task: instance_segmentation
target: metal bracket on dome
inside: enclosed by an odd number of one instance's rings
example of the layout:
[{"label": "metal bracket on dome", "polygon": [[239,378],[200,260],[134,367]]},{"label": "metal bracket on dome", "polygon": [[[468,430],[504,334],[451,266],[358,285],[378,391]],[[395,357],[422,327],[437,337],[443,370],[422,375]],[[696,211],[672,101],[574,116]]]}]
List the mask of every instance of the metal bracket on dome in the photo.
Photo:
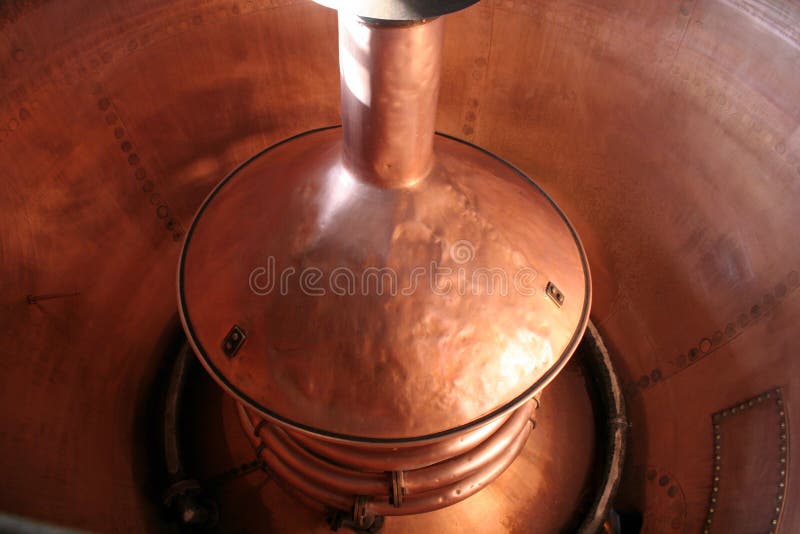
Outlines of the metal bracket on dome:
[{"label": "metal bracket on dome", "polygon": [[546,289],[546,293],[549,298],[560,308],[564,303],[565,299],[564,295],[553,282],[548,282]]},{"label": "metal bracket on dome", "polygon": [[313,0],[318,4],[335,9],[340,12],[353,15],[373,21],[413,22],[437,17],[460,10],[475,4],[479,0],[441,0],[437,1],[425,0]]},{"label": "metal bracket on dome", "polygon": [[223,352],[230,358],[234,357],[246,339],[246,335],[242,328],[237,325],[234,325],[226,336],[222,343]]}]

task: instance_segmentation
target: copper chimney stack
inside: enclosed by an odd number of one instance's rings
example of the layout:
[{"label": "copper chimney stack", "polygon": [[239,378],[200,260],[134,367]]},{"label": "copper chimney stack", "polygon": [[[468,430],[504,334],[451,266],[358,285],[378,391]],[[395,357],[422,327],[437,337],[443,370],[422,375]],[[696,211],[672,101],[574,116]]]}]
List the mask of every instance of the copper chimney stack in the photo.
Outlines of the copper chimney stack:
[{"label": "copper chimney stack", "polygon": [[381,27],[354,16],[339,14],[339,46],[342,104],[342,128],[344,160],[352,172],[377,185],[387,187],[410,185],[424,178],[432,170],[435,120],[438,95],[444,23],[443,18],[400,26]]},{"label": "copper chimney stack", "polygon": [[460,502],[489,484],[512,463],[527,442],[540,392],[566,364],[586,328],[591,297],[588,266],[581,243],[565,216],[548,196],[517,169],[475,146],[434,132],[445,14],[475,2],[455,1],[414,8],[407,2],[338,2],[342,127],[311,131],[275,145],[240,166],[217,186],[198,211],[186,238],[178,271],[179,307],[189,341],[206,369],[238,401],[242,425],[261,458],[286,489],[304,500],[344,514],[358,528],[368,528],[386,516],[426,512]]}]

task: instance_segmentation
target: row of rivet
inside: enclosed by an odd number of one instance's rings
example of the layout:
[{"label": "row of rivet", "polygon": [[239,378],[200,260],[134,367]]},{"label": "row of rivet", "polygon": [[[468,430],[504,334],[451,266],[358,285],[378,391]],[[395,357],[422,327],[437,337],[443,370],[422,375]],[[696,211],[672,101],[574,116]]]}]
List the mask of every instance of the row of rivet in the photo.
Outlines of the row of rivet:
[{"label": "row of rivet", "polygon": [[780,419],[779,424],[779,431],[780,447],[776,504],[768,532],[775,534],[782,509],[786,485],[787,443],[787,429],[785,412],[780,388],[776,388],[717,413],[712,416],[713,428],[714,454],[712,488],[704,530],[704,534],[709,534],[713,522],[713,518],[716,511],[720,482],[721,458],[721,438],[720,423],[724,418],[747,410],[774,398]]},{"label": "row of rivet", "polygon": [[800,288],[800,273],[796,270],[792,270],[774,285],[772,290],[765,293],[751,305],[743,310],[736,318],[732,317],[725,327],[719,329],[705,337],[701,338],[685,352],[673,358],[663,357],[658,357],[654,359],[669,362],[668,366],[653,368],[649,374],[645,373],[637,380],[627,383],[625,387],[625,394],[631,397],[641,390],[644,390],[668,379],[677,373],[723,347],[742,334],[744,330],[754,325],[787,298],[790,293]]}]

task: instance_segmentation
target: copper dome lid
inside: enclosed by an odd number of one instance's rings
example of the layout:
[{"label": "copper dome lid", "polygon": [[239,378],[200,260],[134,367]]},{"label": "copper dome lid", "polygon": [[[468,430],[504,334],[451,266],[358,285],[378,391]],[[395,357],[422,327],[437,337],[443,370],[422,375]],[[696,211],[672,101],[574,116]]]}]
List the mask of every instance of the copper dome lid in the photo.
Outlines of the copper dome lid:
[{"label": "copper dome lid", "polygon": [[[191,343],[210,373],[234,396],[272,420],[328,438],[382,442],[429,440],[477,426],[512,410],[541,389],[566,363],[586,327],[590,302],[590,281],[585,254],[574,229],[552,200],[520,171],[481,149],[445,136],[433,136],[442,28],[441,19],[401,29],[371,27],[355,19],[340,24],[344,129],[330,128],[306,133],[269,148],[234,171],[207,197],[187,234],[178,271],[180,312]],[[370,32],[367,51],[353,49],[363,25]],[[348,58],[359,57],[358,68],[348,68]]]}]

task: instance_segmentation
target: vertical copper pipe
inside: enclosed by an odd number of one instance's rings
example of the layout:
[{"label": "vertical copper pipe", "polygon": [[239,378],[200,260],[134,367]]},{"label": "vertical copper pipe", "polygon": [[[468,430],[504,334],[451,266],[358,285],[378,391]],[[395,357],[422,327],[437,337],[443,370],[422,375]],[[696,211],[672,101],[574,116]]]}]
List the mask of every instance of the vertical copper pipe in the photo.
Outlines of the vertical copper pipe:
[{"label": "vertical copper pipe", "polygon": [[433,142],[439,86],[444,22],[442,18],[399,26],[368,23],[355,16],[339,13],[339,48],[341,83],[341,104],[345,166],[360,178],[384,187],[394,187],[412,184],[425,177],[433,166]]}]

